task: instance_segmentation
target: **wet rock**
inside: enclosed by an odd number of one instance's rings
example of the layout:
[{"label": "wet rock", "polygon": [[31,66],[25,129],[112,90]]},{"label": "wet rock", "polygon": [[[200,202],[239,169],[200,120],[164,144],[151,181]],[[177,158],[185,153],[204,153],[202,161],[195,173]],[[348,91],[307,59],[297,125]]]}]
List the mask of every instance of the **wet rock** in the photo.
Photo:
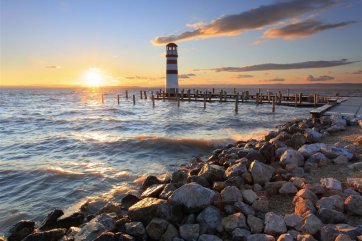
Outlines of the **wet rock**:
[{"label": "wet rock", "polygon": [[259,151],[265,158],[268,163],[274,162],[276,159],[275,150],[276,152],[275,146],[268,142],[267,141],[259,150]]},{"label": "wet rock", "polygon": [[165,184],[155,184],[149,187],[141,194],[141,198],[151,197],[158,198],[161,193],[165,187]]},{"label": "wet rock", "polygon": [[280,163],[284,168],[285,166],[286,170],[291,171],[298,167],[299,166],[303,166],[304,164],[304,158],[302,154],[298,151],[294,150],[286,150],[282,155],[280,159]]},{"label": "wet rock", "polygon": [[126,223],[125,226],[126,231],[129,235],[137,237],[143,237],[145,235],[146,231],[142,223],[140,222],[129,222],[131,223]]},{"label": "wet rock", "polygon": [[36,232],[29,235],[25,238],[24,237],[23,241],[57,241],[62,238],[65,234],[66,233],[66,229],[54,229],[50,230],[41,232]]},{"label": "wet rock", "polygon": [[161,237],[161,241],[174,241],[175,238],[179,236],[179,233],[177,229],[171,224],[170,223],[167,227],[166,231],[164,233]]},{"label": "wet rock", "polygon": [[102,214],[97,216],[83,226],[82,227],[80,231],[74,236],[74,241],[91,241],[97,237],[102,233],[105,231],[113,230],[115,226],[116,221],[115,223],[116,214],[112,213],[108,214]]},{"label": "wet rock", "polygon": [[290,182],[286,182],[286,184],[285,182],[279,190],[279,193],[282,194],[293,194],[298,192],[298,189],[293,185],[294,184]]},{"label": "wet rock", "polygon": [[230,204],[239,201],[243,201],[243,198],[241,192],[237,187],[233,186],[227,186],[226,188],[222,190],[220,194],[221,194],[222,202],[227,204],[228,203]]},{"label": "wet rock", "polygon": [[218,237],[219,236],[207,234],[203,234],[199,237],[198,241],[221,241],[223,240]]},{"label": "wet rock", "polygon": [[303,224],[302,219],[302,217],[296,214],[292,213],[293,214],[286,214],[284,218],[284,220],[286,224],[287,227],[294,228],[296,230],[300,231]]},{"label": "wet rock", "polygon": [[222,221],[223,228],[228,232],[232,232],[235,228],[247,228],[246,221],[244,214],[240,213],[237,213],[233,214],[223,218]]},{"label": "wet rock", "polygon": [[347,197],[344,202],[346,211],[352,214],[362,216],[362,196],[360,195],[351,195]]},{"label": "wet rock", "polygon": [[207,232],[212,232],[216,230],[220,232],[222,231],[222,216],[221,211],[217,208],[213,206],[209,206],[202,211],[200,213],[197,217],[197,222],[201,225],[205,227]]},{"label": "wet rock", "polygon": [[246,229],[237,228],[232,231],[232,240],[235,241],[243,241],[247,239],[247,237],[251,235],[250,231]]},{"label": "wet rock", "polygon": [[155,212],[155,217],[158,217],[167,220],[167,221],[176,223],[183,219],[183,211],[181,207],[177,205],[170,203],[166,202],[158,205]]},{"label": "wet rock", "polygon": [[265,157],[258,151],[253,149],[251,149],[250,151],[249,149],[247,156],[245,157],[249,160],[255,160],[260,162],[265,163],[267,162]]},{"label": "wet rock", "polygon": [[234,207],[240,212],[241,212],[246,216],[251,215],[255,215],[255,212],[253,208],[247,204],[243,202],[236,202],[235,204],[234,202]]},{"label": "wet rock", "polygon": [[184,240],[189,241],[196,241],[198,238],[200,233],[200,228],[199,224],[186,224],[181,226],[180,225],[179,230],[180,235]]},{"label": "wet rock", "polygon": [[321,178],[320,182],[324,188],[331,190],[340,190],[341,192],[342,188],[341,182],[334,178]]},{"label": "wet rock", "polygon": [[212,204],[213,200],[215,196],[215,192],[207,188],[205,188],[198,184],[194,183],[190,183],[182,186],[175,191],[174,192],[169,199],[170,202],[184,206],[186,209],[193,210],[201,209],[211,204]]},{"label": "wet rock", "polygon": [[275,238],[273,236],[265,234],[255,234],[251,235],[247,237],[247,241],[275,241]]},{"label": "wet rock", "polygon": [[252,208],[257,211],[263,212],[267,212],[269,209],[269,202],[267,198],[265,197],[257,197],[259,198],[255,200],[252,205]]},{"label": "wet rock", "polygon": [[164,199],[168,199],[177,188],[176,187],[174,184],[170,183],[171,184],[166,184],[165,188],[163,190],[159,196],[159,198]]},{"label": "wet rock", "polygon": [[342,213],[332,209],[322,208],[320,209],[319,209],[317,214],[321,221],[326,224],[331,224],[346,223],[347,221],[346,216]]},{"label": "wet rock", "polygon": [[266,134],[264,138],[266,142],[267,141],[268,141],[274,138],[278,135],[278,132],[276,131],[270,131],[267,135]]},{"label": "wet rock", "polygon": [[292,235],[287,233],[288,234],[284,234],[280,235],[278,239],[276,240],[279,241],[294,241],[294,239]]},{"label": "wet rock", "polygon": [[335,210],[342,212],[344,211],[344,200],[341,196],[337,195],[333,195],[328,197],[323,197],[319,200],[316,203],[316,207],[319,209],[323,208]]},{"label": "wet rock", "polygon": [[122,198],[121,202],[121,206],[127,209],[139,201],[141,201],[139,200],[141,199],[136,196],[132,194],[128,194]]},{"label": "wet rock", "polygon": [[346,157],[349,161],[350,160],[353,158],[353,153],[352,153],[346,149],[333,146],[327,145],[329,146],[325,146],[321,147],[321,152],[324,154],[329,158],[335,158],[341,155]]},{"label": "wet rock", "polygon": [[313,213],[316,211],[314,206],[312,202],[308,199],[298,199],[298,200],[295,204],[295,210],[294,212],[299,215],[303,215],[305,213],[309,211]]},{"label": "wet rock", "polygon": [[186,183],[186,182],[188,175],[188,171],[186,170],[180,169],[182,170],[178,170],[172,173],[171,182],[172,183],[182,183],[182,184]]},{"label": "wet rock", "polygon": [[111,232],[105,232],[103,233],[95,239],[92,241],[118,241],[119,239],[119,235],[117,235]]},{"label": "wet rock", "polygon": [[45,230],[55,228],[57,223],[57,219],[63,215],[64,215],[64,213],[63,211],[59,209],[56,209],[49,214],[48,214],[46,219],[45,219],[41,225],[40,230]]},{"label": "wet rock", "polygon": [[35,227],[35,223],[33,221],[27,220],[21,220],[12,227],[9,231],[8,241],[20,241],[27,236],[33,232]]},{"label": "wet rock", "polygon": [[148,236],[154,240],[159,240],[161,237],[166,231],[169,224],[169,222],[163,219],[157,218],[153,218],[147,226],[146,229]]},{"label": "wet rock", "polygon": [[272,235],[278,235],[286,232],[287,230],[286,225],[284,221],[283,217],[272,212],[268,212],[265,216],[265,224],[264,233]]},{"label": "wet rock", "polygon": [[157,184],[161,184],[161,181],[155,176],[149,175],[149,177],[148,175],[144,181],[143,180],[142,187],[143,189],[147,189],[147,188],[152,186],[153,185]]},{"label": "wet rock", "polygon": [[243,199],[246,203],[251,204],[256,200],[258,196],[257,195],[253,190],[249,189],[245,189],[241,191],[242,193]]},{"label": "wet rock", "polygon": [[215,181],[223,181],[225,178],[225,170],[222,166],[216,165],[204,165],[202,169],[200,171],[198,175],[199,176],[201,176],[205,178],[211,183],[212,183]]},{"label": "wet rock", "polygon": [[147,223],[154,217],[158,207],[162,204],[166,202],[166,200],[154,198],[145,198],[136,203],[130,207],[128,211],[129,211],[128,214],[133,221],[140,221],[145,223],[146,224]]},{"label": "wet rock", "polygon": [[79,212],[77,212],[67,217],[61,218],[63,219],[58,219],[56,226],[58,228],[63,228],[68,229],[71,227],[78,227],[84,222],[84,218],[85,218],[83,214]]},{"label": "wet rock", "polygon": [[314,154],[318,152],[320,152],[322,147],[327,146],[323,143],[317,143],[313,144],[306,144],[299,148],[298,151],[299,152],[305,157],[303,158],[308,158]]},{"label": "wet rock", "polygon": [[193,175],[194,176],[189,176],[187,179],[187,183],[189,183],[193,182],[199,184],[204,187],[209,188],[210,186],[210,184],[207,179],[203,176],[199,176]]},{"label": "wet rock", "polygon": [[261,219],[251,215],[250,214],[247,218],[247,223],[249,227],[251,232],[254,233],[262,233],[264,227],[263,222]]},{"label": "wet rock", "polygon": [[307,233],[313,235],[320,231],[320,230],[323,225],[323,224],[319,218],[313,214],[311,213],[310,213],[306,215],[304,219],[304,225],[302,226],[302,230]]},{"label": "wet rock", "polygon": [[245,163],[238,163],[228,167],[225,172],[225,176],[228,178],[234,176],[240,176],[247,171],[247,168]]},{"label": "wet rock", "polygon": [[263,185],[271,179],[273,174],[275,170],[274,168],[270,166],[257,161],[253,161],[250,166],[250,170],[254,183],[256,183],[262,185]]}]

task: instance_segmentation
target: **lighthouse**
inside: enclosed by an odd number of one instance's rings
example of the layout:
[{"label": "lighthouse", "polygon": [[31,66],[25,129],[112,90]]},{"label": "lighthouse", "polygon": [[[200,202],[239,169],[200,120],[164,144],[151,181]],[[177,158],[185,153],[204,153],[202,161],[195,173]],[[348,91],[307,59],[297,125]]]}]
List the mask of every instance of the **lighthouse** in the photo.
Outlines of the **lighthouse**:
[{"label": "lighthouse", "polygon": [[170,43],[166,45],[166,57],[167,61],[166,74],[166,93],[172,95],[178,92],[178,69],[177,60],[178,56],[177,51],[177,45],[174,43]]}]

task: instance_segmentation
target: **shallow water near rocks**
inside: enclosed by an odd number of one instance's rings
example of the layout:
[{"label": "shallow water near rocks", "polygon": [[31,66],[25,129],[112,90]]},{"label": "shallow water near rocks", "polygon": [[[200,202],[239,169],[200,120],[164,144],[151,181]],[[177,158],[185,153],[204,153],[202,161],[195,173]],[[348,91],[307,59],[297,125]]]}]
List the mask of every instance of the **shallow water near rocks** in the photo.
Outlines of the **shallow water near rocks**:
[{"label": "shallow water near rocks", "polygon": [[[238,115],[234,113],[234,103],[209,102],[204,110],[202,102],[182,102],[180,108],[172,101],[156,101],[156,108],[153,110],[151,101],[137,99],[137,103],[134,107],[131,100],[124,99],[124,89],[100,90],[90,89],[0,89],[0,222],[0,234],[4,233],[11,225],[22,219],[32,219],[39,221],[55,208],[72,210],[89,197],[110,193],[121,196],[134,187],[133,181],[142,174],[160,174],[174,169],[182,163],[189,161],[193,156],[200,156],[204,161],[214,148],[242,139],[257,138],[287,120],[308,116],[309,109],[277,106],[276,113],[272,113],[270,104],[256,105],[252,103],[240,103]],[[139,89],[133,89],[129,94],[139,96]],[[105,103],[101,104],[101,91],[105,94]],[[117,104],[116,94],[121,94],[121,103]]]}]

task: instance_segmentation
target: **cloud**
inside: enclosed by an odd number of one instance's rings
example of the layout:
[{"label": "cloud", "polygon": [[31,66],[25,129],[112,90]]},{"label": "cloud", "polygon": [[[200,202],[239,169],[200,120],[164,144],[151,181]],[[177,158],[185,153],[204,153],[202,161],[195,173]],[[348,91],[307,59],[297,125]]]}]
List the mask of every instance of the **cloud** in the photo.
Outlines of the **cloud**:
[{"label": "cloud", "polygon": [[[323,68],[332,67],[350,64],[352,63],[361,62],[359,61],[349,61],[346,59],[340,59],[342,60],[322,61],[309,61],[296,63],[284,64],[269,63],[265,64],[247,66],[243,67],[230,67],[212,68],[207,70],[209,70],[217,72],[242,72],[257,71],[280,70],[304,69],[319,68]],[[195,69],[195,71],[200,71],[200,69]]]},{"label": "cloud", "polygon": [[239,78],[237,79],[246,78],[251,78],[255,76],[251,75],[238,75],[233,77],[234,78]]},{"label": "cloud", "polygon": [[273,78],[275,79],[269,79],[263,80],[260,82],[283,82],[286,80],[283,78]]},{"label": "cloud", "polygon": [[314,77],[313,75],[309,75],[305,77],[305,80],[312,82],[321,82],[335,79],[334,77],[325,75],[317,77]]},{"label": "cloud", "polygon": [[60,66],[52,65],[47,65],[49,66],[45,66],[45,68],[50,69],[57,69],[62,68]]},{"label": "cloud", "polygon": [[291,40],[293,39],[306,37],[316,33],[330,29],[332,29],[346,26],[358,22],[356,21],[348,21],[331,24],[325,24],[315,20],[307,20],[301,22],[284,26],[285,27],[271,29],[264,32],[264,37],[271,38],[282,38],[287,40]]},{"label": "cloud", "polygon": [[127,78],[125,79],[134,80],[132,79],[141,80],[155,80],[157,79],[153,77],[141,76],[129,76],[124,78]]},{"label": "cloud", "polygon": [[189,74],[182,74],[178,75],[179,79],[189,79],[190,77],[197,76],[195,74],[191,73]]},{"label": "cloud", "polygon": [[351,73],[354,74],[362,74],[362,70],[358,70],[358,71]]},{"label": "cloud", "polygon": [[289,1],[277,1],[276,3],[269,5],[264,5],[238,14],[228,15],[219,18],[212,21],[208,24],[203,24],[199,26],[195,25],[189,25],[197,28],[193,30],[181,33],[181,34],[165,36],[159,36],[152,40],[152,43],[156,45],[162,45],[171,42],[175,42],[184,41],[202,38],[208,38],[218,36],[228,36],[237,35],[244,31],[260,29],[266,26],[278,23],[281,21],[301,16],[306,13],[320,10],[335,4],[334,0],[293,0]]}]

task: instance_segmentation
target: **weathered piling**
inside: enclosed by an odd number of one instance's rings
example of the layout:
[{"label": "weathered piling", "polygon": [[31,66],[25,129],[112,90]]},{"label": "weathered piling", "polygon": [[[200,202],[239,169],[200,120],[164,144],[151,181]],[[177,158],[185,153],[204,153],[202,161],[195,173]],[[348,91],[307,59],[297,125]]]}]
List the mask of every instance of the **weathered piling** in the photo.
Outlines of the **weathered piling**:
[{"label": "weathered piling", "polygon": [[283,99],[282,93],[283,92],[279,91],[279,103],[281,106],[282,102],[282,97]]},{"label": "weathered piling", "polygon": [[133,105],[137,104],[136,103],[136,98],[134,94],[133,96]]},{"label": "weathered piling", "polygon": [[295,107],[297,107],[298,103],[298,94],[296,92],[295,97]]},{"label": "weathered piling", "polygon": [[117,102],[119,106],[120,103],[120,95],[117,95]]},{"label": "weathered piling", "polygon": [[102,104],[104,104],[104,94],[102,92],[101,99]]},{"label": "weathered piling", "polygon": [[165,91],[162,91],[162,96],[164,102],[165,100]]},{"label": "weathered piling", "polygon": [[126,90],[126,98],[128,101],[128,90]]},{"label": "weathered piling", "polygon": [[239,93],[237,93],[235,101],[235,113],[238,113],[238,107],[239,97]]},{"label": "weathered piling", "polygon": [[188,92],[188,100],[190,103],[191,99],[191,89],[189,89]]},{"label": "weathered piling", "polygon": [[301,92],[299,98],[299,103],[302,104],[302,102],[303,94]]},{"label": "weathered piling", "polygon": [[147,93],[148,92],[144,91],[144,97],[147,101]]},{"label": "weathered piling", "polygon": [[153,93],[151,97],[152,101],[152,107],[155,108],[155,99]]},{"label": "weathered piling", "polygon": [[143,95],[141,90],[140,93],[140,99],[143,99]]},{"label": "weathered piling", "polygon": [[275,96],[272,96],[272,111],[274,114],[275,110],[275,104],[276,100],[275,102]]},{"label": "weathered piling", "polygon": [[177,102],[177,106],[180,107],[180,97],[178,93],[176,94]]},{"label": "weathered piling", "polygon": [[204,94],[204,109],[206,109],[206,91]]}]

